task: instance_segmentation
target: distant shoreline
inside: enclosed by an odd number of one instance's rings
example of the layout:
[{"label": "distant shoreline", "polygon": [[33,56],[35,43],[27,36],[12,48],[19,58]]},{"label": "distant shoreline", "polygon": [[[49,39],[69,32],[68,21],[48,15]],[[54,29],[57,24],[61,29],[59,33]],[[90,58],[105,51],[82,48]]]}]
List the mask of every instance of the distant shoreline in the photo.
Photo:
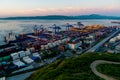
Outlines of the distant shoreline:
[{"label": "distant shoreline", "polygon": [[5,20],[3,21],[7,20],[5,21],[10,20],[64,20],[62,21],[66,20],[64,21],[69,20],[120,20],[120,19],[0,19],[1,20]]},{"label": "distant shoreline", "polygon": [[109,20],[120,20],[120,17],[112,16],[108,16],[93,14],[89,15],[85,15],[75,16],[68,16],[60,15],[56,15],[42,16],[24,16],[12,17],[0,18],[0,20],[89,20],[87,19],[91,20],[98,19],[96,20],[100,19],[98,20],[104,20],[102,19],[106,20],[104,19]]}]

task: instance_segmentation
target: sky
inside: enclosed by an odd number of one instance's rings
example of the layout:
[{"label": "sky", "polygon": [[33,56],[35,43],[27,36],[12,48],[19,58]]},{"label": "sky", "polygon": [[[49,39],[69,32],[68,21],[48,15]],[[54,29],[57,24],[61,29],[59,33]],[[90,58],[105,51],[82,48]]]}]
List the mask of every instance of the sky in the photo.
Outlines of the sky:
[{"label": "sky", "polygon": [[0,0],[0,17],[4,17],[17,16],[35,16],[52,15],[80,15],[97,14],[113,16],[120,16],[120,0]]}]

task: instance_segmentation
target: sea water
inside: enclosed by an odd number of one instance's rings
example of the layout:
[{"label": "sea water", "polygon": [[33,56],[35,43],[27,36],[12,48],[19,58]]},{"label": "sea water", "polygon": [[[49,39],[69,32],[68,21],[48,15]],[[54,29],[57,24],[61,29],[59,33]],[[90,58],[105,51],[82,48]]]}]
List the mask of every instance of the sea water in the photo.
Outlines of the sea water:
[{"label": "sea water", "polygon": [[77,23],[77,22],[81,22],[85,25],[89,25],[98,24],[108,26],[108,27],[111,26],[120,25],[118,24],[111,23],[111,21],[119,21],[117,20],[0,20],[0,45],[4,43],[3,42],[4,36],[5,36],[10,32],[12,31],[14,34],[18,34],[22,32],[22,33],[25,32],[23,33],[28,33],[32,31],[35,25],[37,25],[39,27],[41,25],[43,25],[44,28],[51,30],[50,26],[51,27],[52,27],[54,23],[55,24],[59,26],[61,26],[62,30],[63,30],[67,29],[65,28],[65,24],[68,23],[74,25],[78,24]]}]

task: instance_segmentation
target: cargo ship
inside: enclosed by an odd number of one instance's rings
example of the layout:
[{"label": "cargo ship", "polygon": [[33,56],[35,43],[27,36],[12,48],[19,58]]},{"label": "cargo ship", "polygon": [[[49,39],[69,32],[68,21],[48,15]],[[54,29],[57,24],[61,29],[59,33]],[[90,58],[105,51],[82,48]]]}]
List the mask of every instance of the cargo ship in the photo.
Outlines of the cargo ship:
[{"label": "cargo ship", "polygon": [[113,23],[120,24],[120,22],[116,21],[112,21],[111,23]]},{"label": "cargo ship", "polygon": [[[8,35],[4,37],[4,42],[5,40],[6,44],[0,46],[0,75],[7,75],[8,71],[10,73],[16,70],[29,66],[35,62],[37,62],[50,57],[52,56],[53,57],[61,52],[63,52],[66,50],[68,50],[83,51],[90,46],[94,44],[98,40],[107,36],[111,33],[115,31],[116,31],[116,26],[104,27],[106,26],[101,25],[97,25],[85,26],[80,22],[78,22],[77,25],[78,26],[77,28],[67,23],[65,27],[66,27],[66,30],[64,31],[60,31],[61,27],[54,24],[52,28],[55,31],[53,32],[49,31],[43,28],[38,29],[36,25],[35,26],[32,33],[21,33],[18,35],[13,34],[12,32],[8,34]],[[56,54],[54,53],[56,50]],[[50,52],[51,50],[51,53],[47,53]],[[43,52],[46,51],[45,53]]]}]

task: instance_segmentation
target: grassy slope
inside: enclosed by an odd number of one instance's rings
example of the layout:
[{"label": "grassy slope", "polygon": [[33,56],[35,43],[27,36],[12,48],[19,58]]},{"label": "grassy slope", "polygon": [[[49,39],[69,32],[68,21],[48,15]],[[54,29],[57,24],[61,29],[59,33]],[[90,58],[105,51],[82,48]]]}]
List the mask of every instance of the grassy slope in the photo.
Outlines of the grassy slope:
[{"label": "grassy slope", "polygon": [[97,70],[100,72],[109,76],[112,76],[118,80],[120,80],[120,65],[114,64],[101,64],[97,66]]},{"label": "grassy slope", "polygon": [[104,60],[115,61],[119,61],[120,63],[120,54],[114,55],[116,54],[108,54],[92,53],[87,53],[89,54],[84,54],[79,56],[79,57],[62,60],[59,60],[53,63],[38,70],[28,78],[25,80],[102,80],[102,79],[93,74],[89,66],[90,66],[91,63],[96,60]]}]

